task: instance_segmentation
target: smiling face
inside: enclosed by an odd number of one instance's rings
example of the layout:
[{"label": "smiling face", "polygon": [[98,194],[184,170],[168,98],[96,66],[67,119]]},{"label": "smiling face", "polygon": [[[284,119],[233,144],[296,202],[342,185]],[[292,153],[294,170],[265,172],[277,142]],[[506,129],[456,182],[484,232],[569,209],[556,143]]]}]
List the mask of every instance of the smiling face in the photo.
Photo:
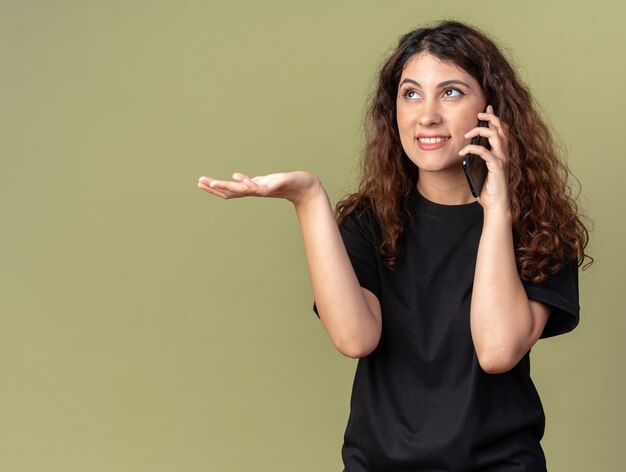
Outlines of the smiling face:
[{"label": "smiling face", "polygon": [[420,181],[436,176],[465,180],[461,164],[463,159],[458,153],[470,140],[464,138],[464,134],[477,125],[477,113],[484,111],[486,104],[486,98],[478,82],[469,74],[452,63],[444,62],[425,51],[415,55],[409,59],[401,75],[397,98],[397,122],[402,145],[407,157],[420,168]]}]

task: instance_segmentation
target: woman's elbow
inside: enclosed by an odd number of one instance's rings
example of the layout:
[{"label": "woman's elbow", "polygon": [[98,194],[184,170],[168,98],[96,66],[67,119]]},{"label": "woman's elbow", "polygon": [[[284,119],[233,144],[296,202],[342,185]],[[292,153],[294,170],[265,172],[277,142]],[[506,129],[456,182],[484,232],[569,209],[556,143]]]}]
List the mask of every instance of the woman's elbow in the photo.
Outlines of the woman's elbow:
[{"label": "woman's elbow", "polygon": [[483,371],[489,374],[499,374],[507,372],[515,366],[513,364],[507,363],[500,360],[493,359],[485,360],[481,360],[479,357],[479,363]]},{"label": "woman's elbow", "polygon": [[477,356],[479,364],[483,371],[490,374],[501,374],[509,371],[512,369],[518,364],[521,357],[514,353],[497,350],[477,352]]},{"label": "woman's elbow", "polygon": [[378,336],[365,340],[352,340],[345,342],[341,342],[335,343],[335,348],[342,354],[347,357],[355,359],[365,357],[373,352],[377,347],[380,337]]},{"label": "woman's elbow", "polygon": [[373,350],[364,349],[356,348],[344,348],[336,347],[339,352],[343,355],[350,358],[357,359],[368,356]]},{"label": "woman's elbow", "polygon": [[507,372],[514,368],[529,351],[534,343],[532,339],[508,336],[510,337],[500,338],[492,337],[481,342],[474,341],[476,355],[480,366],[486,373],[493,374],[499,374]]}]

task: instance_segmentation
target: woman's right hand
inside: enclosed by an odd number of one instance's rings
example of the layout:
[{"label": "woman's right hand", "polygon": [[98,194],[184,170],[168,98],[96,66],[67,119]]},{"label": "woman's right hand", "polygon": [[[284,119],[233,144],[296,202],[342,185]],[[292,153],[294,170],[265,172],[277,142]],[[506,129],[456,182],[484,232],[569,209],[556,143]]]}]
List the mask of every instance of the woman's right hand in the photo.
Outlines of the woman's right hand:
[{"label": "woman's right hand", "polygon": [[295,204],[304,199],[307,195],[312,194],[321,187],[319,179],[311,173],[303,171],[270,174],[251,178],[245,174],[236,171],[232,176],[234,181],[219,180],[204,176],[199,179],[198,187],[207,192],[225,199],[249,196],[284,198]]}]

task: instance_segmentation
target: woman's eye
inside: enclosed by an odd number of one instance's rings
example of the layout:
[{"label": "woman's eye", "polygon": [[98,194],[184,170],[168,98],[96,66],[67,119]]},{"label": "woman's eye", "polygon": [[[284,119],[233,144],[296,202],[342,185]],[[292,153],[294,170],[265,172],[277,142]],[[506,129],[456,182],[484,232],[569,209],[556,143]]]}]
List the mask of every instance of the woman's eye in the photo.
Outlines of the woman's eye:
[{"label": "woman's eye", "polygon": [[454,88],[449,88],[451,89],[446,89],[444,92],[444,96],[447,97],[455,97],[465,95],[464,93],[459,90]]},{"label": "woman's eye", "polygon": [[406,98],[411,99],[416,99],[420,97],[420,96],[416,91],[412,89],[407,89],[409,90],[405,90],[402,95]]}]

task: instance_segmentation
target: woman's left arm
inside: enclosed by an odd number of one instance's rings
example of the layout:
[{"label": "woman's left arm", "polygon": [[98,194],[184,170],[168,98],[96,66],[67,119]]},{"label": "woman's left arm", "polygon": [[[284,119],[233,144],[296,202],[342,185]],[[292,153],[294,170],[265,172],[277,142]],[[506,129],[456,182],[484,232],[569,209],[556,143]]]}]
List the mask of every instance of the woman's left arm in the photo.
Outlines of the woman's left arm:
[{"label": "woman's left arm", "polygon": [[486,113],[479,113],[479,119],[489,121],[489,127],[475,128],[466,134],[466,138],[481,135],[489,138],[492,150],[476,145],[468,145],[461,151],[462,155],[470,152],[480,156],[487,162],[488,176],[479,198],[484,210],[484,222],[478,250],[471,304],[470,324],[473,341],[480,365],[487,373],[503,373],[513,368],[538,340],[547,322],[550,310],[548,306],[540,302],[529,300],[519,277],[516,265],[512,228],[512,217],[508,192],[508,163],[507,140],[504,127],[489,106]]},{"label": "woman's left arm", "polygon": [[472,295],[470,321],[472,337],[480,365],[487,373],[501,373],[512,369],[537,341],[542,333],[548,318],[549,310],[548,306],[540,302],[529,300],[519,277],[515,261],[510,213],[485,211],[483,229],[478,250]]}]

